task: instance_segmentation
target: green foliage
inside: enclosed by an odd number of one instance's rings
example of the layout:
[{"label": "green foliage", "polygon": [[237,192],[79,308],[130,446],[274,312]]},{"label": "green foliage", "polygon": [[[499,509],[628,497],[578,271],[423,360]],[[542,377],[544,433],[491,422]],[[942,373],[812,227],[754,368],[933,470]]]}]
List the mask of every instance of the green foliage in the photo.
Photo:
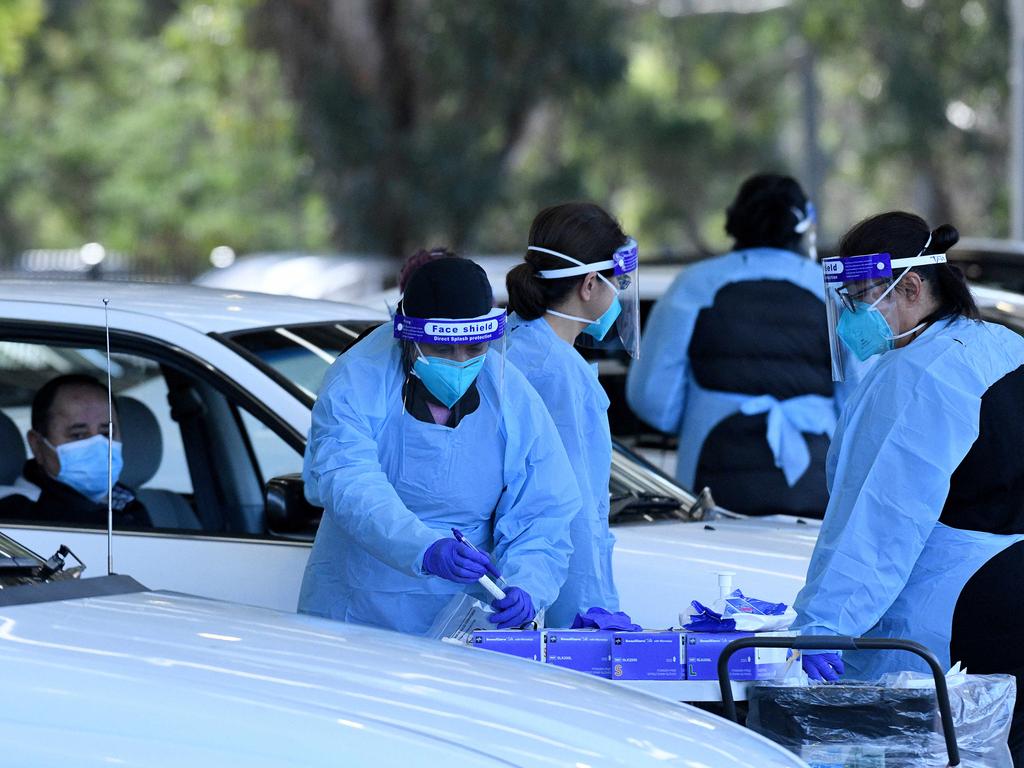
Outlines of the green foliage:
[{"label": "green foliage", "polygon": [[8,210],[10,247],[71,247],[95,239],[109,248],[135,254],[141,266],[173,266],[186,273],[203,265],[212,247],[226,243],[237,250],[321,248],[328,232],[323,207],[311,190],[311,163],[296,146],[292,104],[285,98],[275,57],[248,49],[243,41],[244,2],[223,2],[210,6],[194,1],[170,8],[121,0],[75,4],[50,18],[30,50],[30,65],[7,85],[11,108],[0,115],[4,135],[14,137],[4,162],[0,161],[0,206]]},{"label": "green foliage", "polygon": [[[1004,0],[869,0],[860,4],[830,0],[804,0],[770,13],[663,16],[660,2],[638,7],[628,18],[622,31],[630,41],[626,74],[605,99],[583,99],[558,113],[555,148],[542,136],[518,152],[523,162],[512,170],[507,207],[516,212],[520,240],[529,220],[520,209],[551,203],[577,185],[567,196],[587,196],[610,206],[651,253],[725,248],[724,211],[742,178],[762,169],[789,173],[808,183],[810,149],[803,124],[806,94],[801,69],[808,55],[814,55],[823,183],[818,207],[825,210],[825,245],[860,218],[884,209],[911,208],[938,222],[951,221],[967,234],[998,236],[1007,232],[1006,196],[1008,23]],[[507,231],[494,226],[475,234],[489,248],[501,248]]]},{"label": "green foliage", "polygon": [[[672,15],[698,5],[660,0],[511,0],[479,3],[462,0],[186,0],[0,0],[0,257],[28,247],[72,247],[93,239],[153,266],[190,272],[203,266],[211,247],[225,243],[239,250],[371,250],[402,254],[419,245],[445,242],[472,252],[520,250],[534,212],[550,203],[584,197],[609,207],[641,242],[645,254],[724,248],[723,212],[743,177],[766,168],[822,180],[818,204],[825,212],[825,244],[860,217],[883,209],[908,208],[957,225],[967,234],[1002,235],[1008,230],[1006,196],[1008,23],[1005,0],[799,0],[763,13]],[[820,157],[807,145],[807,74],[814,63]]]},{"label": "green foliage", "polygon": [[8,73],[16,72],[22,64],[26,39],[36,30],[42,18],[43,12],[43,0],[0,0],[0,77]]},{"label": "green foliage", "polygon": [[968,233],[993,236],[1007,233],[1008,217],[1005,202],[1005,167],[1009,136],[1007,129],[1009,24],[1006,0],[865,0],[856,4],[804,0],[803,32],[827,62],[824,106],[830,118],[826,149],[833,160],[831,176],[837,197],[857,200],[855,207],[860,215],[883,208],[917,208],[938,222],[951,221]]}]

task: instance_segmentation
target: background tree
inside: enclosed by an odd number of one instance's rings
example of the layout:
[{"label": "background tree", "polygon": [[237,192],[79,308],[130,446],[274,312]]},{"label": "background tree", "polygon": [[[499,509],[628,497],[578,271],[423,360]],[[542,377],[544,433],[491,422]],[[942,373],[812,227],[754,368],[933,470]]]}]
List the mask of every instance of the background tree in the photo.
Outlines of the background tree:
[{"label": "background tree", "polygon": [[765,168],[791,173],[813,188],[825,214],[825,245],[863,215],[889,208],[914,208],[934,221],[951,220],[966,234],[1007,234],[1007,0],[727,0],[575,0],[468,3],[456,0],[147,0],[0,0],[0,258],[31,247],[74,248],[91,239],[134,255],[138,264],[189,276],[204,265],[211,248],[224,243],[238,250],[336,250],[403,254],[419,244],[447,242],[471,252],[519,251],[535,210],[566,199],[590,198],[610,208],[642,242],[644,256],[725,249],[722,214],[742,177]]},{"label": "background tree", "polygon": [[863,216],[879,207],[913,207],[935,223],[950,221],[969,234],[1005,235],[1008,227],[1007,191],[1005,167],[1009,137],[1007,117],[1009,26],[1004,0],[868,0],[855,4],[804,2],[802,32],[824,57],[826,85],[821,92],[828,118],[827,156],[831,158],[831,188],[840,208]]},{"label": "background tree", "polygon": [[291,103],[284,94],[275,56],[247,48],[243,38],[246,3],[227,0],[218,3],[105,0],[101,2],[52,2],[38,32],[27,40],[24,67],[3,83],[7,109],[0,110],[0,135],[4,136],[0,173],[0,208],[9,220],[1,235],[9,255],[28,247],[74,247],[95,239],[110,249],[134,254],[139,267],[157,268],[173,263],[186,274],[205,263],[212,247],[226,242],[238,250],[320,248],[326,244],[327,218],[321,199],[312,190],[311,163],[296,144]]},{"label": "background tree", "polygon": [[513,0],[497,3],[467,3],[461,0],[331,0],[321,3],[273,0],[262,5],[256,17],[257,40],[279,52],[293,94],[302,106],[302,128],[328,195],[337,228],[334,241],[349,247],[381,249],[397,257],[420,243],[441,239],[461,247],[469,242],[475,225],[504,189],[511,157],[527,131],[531,115],[544,104],[570,101],[580,93],[601,93],[619,79],[623,68],[621,14],[616,5],[585,0],[564,0],[554,3]]}]

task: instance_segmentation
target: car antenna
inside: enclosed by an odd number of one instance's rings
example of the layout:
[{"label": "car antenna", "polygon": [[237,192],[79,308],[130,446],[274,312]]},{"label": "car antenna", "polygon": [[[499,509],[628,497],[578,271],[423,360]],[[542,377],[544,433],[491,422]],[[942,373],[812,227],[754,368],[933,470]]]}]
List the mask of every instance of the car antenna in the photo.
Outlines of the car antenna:
[{"label": "car antenna", "polygon": [[112,539],[113,527],[113,504],[112,497],[113,487],[112,456],[114,433],[112,395],[109,311],[109,298],[103,298],[104,311],[106,352],[106,362],[108,409],[108,427],[107,440],[108,444],[107,473],[107,575],[113,575]]}]

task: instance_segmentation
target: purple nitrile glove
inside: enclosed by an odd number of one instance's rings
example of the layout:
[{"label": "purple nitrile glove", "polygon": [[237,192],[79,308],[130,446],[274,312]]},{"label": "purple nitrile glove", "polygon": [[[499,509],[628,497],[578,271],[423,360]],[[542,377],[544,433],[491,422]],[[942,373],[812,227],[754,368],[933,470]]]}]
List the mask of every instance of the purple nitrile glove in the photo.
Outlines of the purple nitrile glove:
[{"label": "purple nitrile glove", "polygon": [[489,617],[489,621],[496,624],[498,629],[518,628],[535,617],[535,612],[530,595],[524,590],[518,587],[512,587],[506,591],[506,597],[502,599],[496,599],[490,604],[496,613]]},{"label": "purple nitrile glove", "polygon": [[822,682],[837,682],[839,678],[845,671],[845,666],[840,656],[835,653],[827,653],[807,655],[804,652],[801,656],[803,670],[811,680]]},{"label": "purple nitrile glove", "polygon": [[429,546],[423,557],[423,568],[426,572],[457,583],[473,583],[483,576],[489,574],[496,578],[501,578],[487,554],[476,550],[451,538],[441,538]]},{"label": "purple nitrile glove", "polygon": [[633,631],[642,631],[642,626],[633,623],[629,615],[623,612],[611,612],[600,607],[592,607],[586,611],[577,614],[570,628],[572,629],[591,628],[606,630]]}]

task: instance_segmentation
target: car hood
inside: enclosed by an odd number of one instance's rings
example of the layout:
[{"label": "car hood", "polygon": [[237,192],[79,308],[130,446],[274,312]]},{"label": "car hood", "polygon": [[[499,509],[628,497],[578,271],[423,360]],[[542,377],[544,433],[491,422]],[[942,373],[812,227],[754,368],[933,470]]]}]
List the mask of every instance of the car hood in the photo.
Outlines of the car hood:
[{"label": "car hood", "polygon": [[1,750],[12,764],[42,764],[45,759],[73,758],[76,765],[145,764],[244,765],[411,765],[651,765],[780,766],[803,765],[797,758],[746,730],[695,709],[626,689],[618,684],[493,653],[346,624],[169,593],[139,593],[0,607],[0,668],[5,692],[0,710]]},{"label": "car hood", "polygon": [[[780,515],[760,518],[730,519],[722,518],[707,522],[689,522],[665,520],[617,525],[611,528],[616,538],[615,569],[617,573],[644,573],[644,579],[618,583],[621,607],[638,623],[649,628],[679,626],[679,613],[688,613],[692,599],[710,605],[719,595],[717,572],[732,572],[734,586],[750,596],[791,605],[805,581],[807,568],[820,528],[820,521]],[[681,571],[692,575],[683,592],[679,591]],[[659,606],[655,611],[640,606]]]}]

